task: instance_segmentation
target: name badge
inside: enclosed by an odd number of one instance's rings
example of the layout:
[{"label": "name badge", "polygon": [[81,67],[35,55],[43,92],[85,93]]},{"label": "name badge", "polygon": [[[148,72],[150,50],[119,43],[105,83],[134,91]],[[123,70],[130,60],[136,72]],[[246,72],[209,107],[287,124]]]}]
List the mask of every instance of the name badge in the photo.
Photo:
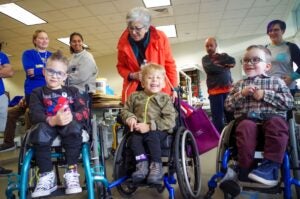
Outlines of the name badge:
[{"label": "name badge", "polygon": [[36,68],[43,68],[45,66],[42,64],[38,64],[37,63]]}]

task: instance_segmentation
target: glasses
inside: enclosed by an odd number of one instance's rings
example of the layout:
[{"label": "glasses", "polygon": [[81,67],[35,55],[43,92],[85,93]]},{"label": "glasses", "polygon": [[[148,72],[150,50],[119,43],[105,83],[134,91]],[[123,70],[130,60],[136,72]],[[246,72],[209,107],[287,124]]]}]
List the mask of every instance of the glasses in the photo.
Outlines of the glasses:
[{"label": "glasses", "polygon": [[129,31],[130,31],[134,32],[132,31],[141,32],[144,27],[145,29],[145,26],[140,27],[128,26]]},{"label": "glasses", "polygon": [[261,62],[265,62],[266,61],[258,57],[254,57],[252,58],[243,58],[241,61],[242,64],[245,65],[243,64],[248,64],[255,65]]},{"label": "glasses", "polygon": [[64,78],[66,75],[66,73],[61,71],[56,71],[52,69],[49,68],[45,68],[46,74],[50,76],[53,76],[54,78],[55,74],[57,78],[60,79]]}]

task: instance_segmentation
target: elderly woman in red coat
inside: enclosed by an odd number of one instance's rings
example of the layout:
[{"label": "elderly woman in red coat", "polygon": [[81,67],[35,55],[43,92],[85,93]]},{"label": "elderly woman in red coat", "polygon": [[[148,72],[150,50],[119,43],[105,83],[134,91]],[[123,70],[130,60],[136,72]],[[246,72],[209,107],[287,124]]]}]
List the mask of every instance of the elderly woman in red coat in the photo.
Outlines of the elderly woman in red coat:
[{"label": "elderly woman in red coat", "polygon": [[172,96],[173,100],[178,96],[172,88],[176,87],[178,83],[178,75],[168,39],[164,33],[158,30],[153,26],[151,26],[151,14],[147,9],[140,7],[131,9],[126,17],[127,29],[122,33],[117,47],[118,51],[118,59],[117,68],[119,73],[123,78],[122,102],[124,103],[132,92],[142,89],[140,81],[141,73],[140,74],[141,68],[145,63],[156,63],[165,67],[166,73],[166,86],[162,91]]}]

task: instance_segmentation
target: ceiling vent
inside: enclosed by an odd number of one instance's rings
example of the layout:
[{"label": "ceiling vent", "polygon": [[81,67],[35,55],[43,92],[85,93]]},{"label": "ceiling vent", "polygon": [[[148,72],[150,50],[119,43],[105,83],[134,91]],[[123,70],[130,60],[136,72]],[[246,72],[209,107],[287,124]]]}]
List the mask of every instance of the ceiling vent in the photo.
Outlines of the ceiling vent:
[{"label": "ceiling vent", "polygon": [[173,10],[171,6],[166,6],[168,7],[148,8],[149,9],[151,13],[154,18],[161,17],[168,17],[173,16]]}]

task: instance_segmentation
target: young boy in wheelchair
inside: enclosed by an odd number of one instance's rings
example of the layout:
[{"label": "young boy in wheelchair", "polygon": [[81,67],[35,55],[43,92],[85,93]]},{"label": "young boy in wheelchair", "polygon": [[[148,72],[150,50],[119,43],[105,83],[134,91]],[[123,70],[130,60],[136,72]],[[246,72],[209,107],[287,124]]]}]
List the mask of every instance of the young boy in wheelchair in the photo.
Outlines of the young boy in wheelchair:
[{"label": "young boy in wheelchair", "polygon": [[[121,112],[121,117],[124,123],[129,127],[131,135],[130,142],[130,148],[132,151],[136,161],[136,171],[132,173],[132,179],[134,183],[140,183],[147,178],[147,184],[161,184],[163,176],[161,157],[161,149],[160,142],[166,137],[168,133],[172,133],[175,126],[175,121],[177,114],[171,99],[167,94],[160,92],[165,86],[165,77],[166,71],[162,66],[155,64],[148,64],[142,68],[142,79],[141,84],[144,90],[135,92],[130,96]],[[149,157],[147,155],[147,149],[149,152]],[[149,165],[149,160],[150,158],[150,168]]]},{"label": "young boy in wheelchair", "polygon": [[30,118],[33,125],[30,136],[30,140],[35,150],[35,158],[39,171],[39,178],[32,196],[33,198],[45,196],[50,194],[57,189],[56,181],[51,160],[51,145],[56,136],[60,134],[65,153],[67,166],[67,170],[64,176],[66,189],[64,193],[69,194],[78,193],[82,191],[79,182],[79,175],[77,171],[77,164],[80,152],[82,141],[82,122],[87,119],[89,115],[89,111],[84,100],[79,93],[78,89],[74,87],[68,87],[62,86],[67,77],[67,69],[68,63],[67,58],[63,56],[61,52],[57,50],[48,60],[46,66],[43,71],[46,82],[46,86],[35,89],[31,94],[29,107],[30,109]]},{"label": "young boy in wheelchair", "polygon": [[[250,182],[252,180],[268,186],[275,186],[278,182],[278,171],[283,160],[283,156],[287,146],[288,140],[288,124],[286,120],[286,114],[293,106],[293,98],[288,87],[286,85],[283,80],[277,77],[270,77],[265,74],[271,67],[271,54],[268,49],[260,45],[253,45],[248,47],[242,61],[243,69],[247,77],[234,84],[234,87],[225,101],[225,108],[229,111],[234,111],[234,115],[237,123],[235,132],[238,155],[239,173],[238,177],[240,181]],[[254,155],[257,144],[258,128],[257,123],[262,123],[262,129],[264,133],[264,157],[260,165],[255,168]]]}]

